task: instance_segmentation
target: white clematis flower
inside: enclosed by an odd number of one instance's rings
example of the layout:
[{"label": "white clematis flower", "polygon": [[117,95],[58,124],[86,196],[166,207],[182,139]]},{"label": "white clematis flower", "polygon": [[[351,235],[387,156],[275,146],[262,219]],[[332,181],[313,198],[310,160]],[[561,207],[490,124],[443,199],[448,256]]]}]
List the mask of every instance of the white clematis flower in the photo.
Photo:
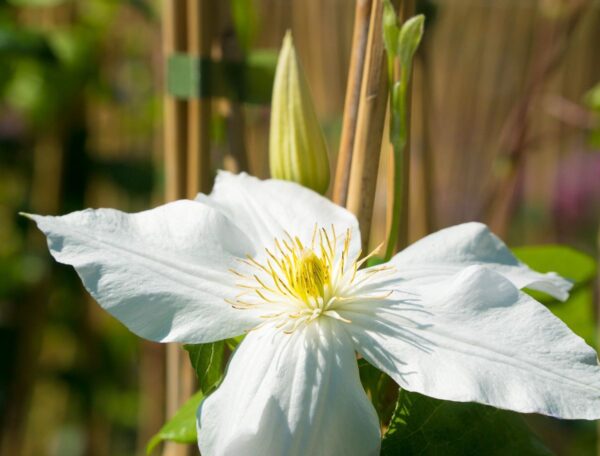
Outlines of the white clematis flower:
[{"label": "white clematis flower", "polygon": [[210,196],[200,195],[196,201],[179,201],[133,215],[109,209],[87,210],[60,217],[31,216],[48,238],[49,249],[57,261],[74,266],[84,284],[100,305],[140,336],[162,342],[206,343],[249,333],[232,356],[222,385],[203,401],[198,411],[198,442],[202,455],[376,455],[381,443],[377,416],[361,385],[356,360],[356,352],[392,377],[403,388],[445,400],[474,401],[520,412],[535,412],[563,418],[600,419],[600,370],[596,353],[539,303],[518,289],[526,286],[565,300],[571,283],[553,274],[538,274],[519,262],[483,224],[469,223],[442,230],[412,245],[383,266],[361,269],[359,230],[355,216],[315,193],[292,183],[274,180],[260,181],[247,175],[233,175],[222,172]]}]

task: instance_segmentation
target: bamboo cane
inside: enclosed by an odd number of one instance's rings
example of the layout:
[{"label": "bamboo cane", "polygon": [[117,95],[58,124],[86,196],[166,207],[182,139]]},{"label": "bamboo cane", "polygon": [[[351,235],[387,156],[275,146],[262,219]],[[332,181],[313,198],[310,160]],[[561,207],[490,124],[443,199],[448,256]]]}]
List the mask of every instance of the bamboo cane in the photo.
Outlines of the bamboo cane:
[{"label": "bamboo cane", "polygon": [[[165,197],[167,201],[185,198],[187,190],[187,175],[186,170],[188,138],[187,133],[187,103],[177,99],[167,93],[164,100],[165,176]],[[189,366],[185,372],[184,355],[179,345],[169,344],[166,351],[166,414],[168,418],[174,415],[185,399],[185,396],[190,394],[189,379],[193,378]],[[187,29],[186,24],[187,9],[186,0],[170,0],[164,2],[163,51],[166,59],[173,53],[186,50]],[[187,454],[187,448],[168,441],[163,448],[163,456],[182,456]]]},{"label": "bamboo cane", "polygon": [[355,135],[361,91],[361,86],[367,47],[371,10],[371,0],[357,0],[356,2],[351,54],[345,98],[342,129],[333,190],[333,201],[340,205],[345,205],[347,198],[350,172]]},{"label": "bamboo cane", "polygon": [[[185,165],[185,156],[187,144],[186,132],[187,128],[186,117],[186,103],[166,93],[164,99],[164,138],[165,182],[165,197],[168,202],[185,197],[186,180]],[[186,9],[185,0],[171,0],[164,2],[163,37],[163,54],[166,58],[173,53],[179,51],[184,51],[186,46],[186,29],[185,25]]]},{"label": "bamboo cane", "polygon": [[[246,148],[244,108],[240,100],[235,98],[237,95],[236,93],[232,99],[224,102],[227,109],[226,113],[227,135],[229,149],[227,156],[230,160],[224,163],[224,168],[233,172],[248,171],[248,157]],[[227,62],[242,62],[244,59],[244,53],[238,41],[233,23],[232,12],[228,6],[224,3],[225,23],[223,29],[219,34],[219,40],[220,48],[223,60]]]},{"label": "bamboo cane", "polygon": [[388,87],[385,52],[383,43],[382,28],[383,2],[379,0],[373,0],[371,18],[363,78],[360,98],[351,166],[346,207],[356,215],[361,229],[361,240],[364,252],[368,249],[368,245],[371,223],[382,139],[386,108]]},{"label": "bamboo cane", "polygon": [[[209,137],[211,110],[211,103],[210,98],[191,99],[188,103],[188,128],[187,132],[188,138],[187,173],[187,198],[194,198],[199,191],[206,193],[210,191],[212,184],[210,165],[210,144]],[[212,26],[211,21],[215,20],[215,8],[212,0],[187,0],[188,42],[188,50],[191,55],[203,58],[210,58],[212,39]],[[203,72],[202,77],[210,77],[210,67],[208,70]],[[210,85],[203,82],[204,88]]]}]

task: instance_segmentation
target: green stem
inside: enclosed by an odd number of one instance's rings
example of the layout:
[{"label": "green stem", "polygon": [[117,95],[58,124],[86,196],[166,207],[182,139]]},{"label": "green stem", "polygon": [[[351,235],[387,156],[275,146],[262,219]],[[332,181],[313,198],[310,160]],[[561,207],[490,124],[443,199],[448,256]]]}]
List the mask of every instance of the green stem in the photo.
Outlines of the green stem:
[{"label": "green stem", "polygon": [[411,70],[410,65],[403,65],[401,69],[400,81],[395,83],[392,88],[392,95],[390,98],[390,140],[393,146],[394,172],[392,220],[387,242],[384,261],[389,261],[393,255],[395,250],[401,219],[402,202],[408,189],[408,182],[403,178],[404,172],[406,148],[408,133],[407,115],[408,111],[407,94]]}]

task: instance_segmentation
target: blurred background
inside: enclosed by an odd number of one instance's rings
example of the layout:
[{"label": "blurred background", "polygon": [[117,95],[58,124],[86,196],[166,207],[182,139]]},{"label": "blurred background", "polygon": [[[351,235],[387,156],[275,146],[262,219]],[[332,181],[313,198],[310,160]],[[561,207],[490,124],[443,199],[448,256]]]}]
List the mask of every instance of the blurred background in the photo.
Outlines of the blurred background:
[{"label": "blurred background", "polygon": [[[163,109],[165,69],[161,28],[163,4],[154,0],[0,0],[0,455],[143,455],[146,443],[164,421],[164,348],[140,341],[93,303],[70,268],[55,264],[47,253],[43,236],[17,212],[60,214],[88,207],[112,207],[132,212],[164,202]],[[415,65],[412,117],[411,241],[442,227],[469,220],[485,221],[511,245],[565,243],[597,257],[596,239],[600,215],[600,2],[592,0],[418,0],[416,8],[427,15],[425,38]],[[346,0],[229,0],[220,2],[214,20],[215,34],[213,56],[223,55],[232,41],[241,56],[277,50],[286,29],[292,28],[334,162],[340,134],[355,4]],[[242,104],[213,97],[210,132],[214,168],[232,168],[230,159],[242,147],[246,152],[250,173],[267,178],[269,102]],[[564,455],[596,454],[596,424],[535,418],[531,423],[550,448]],[[594,294],[590,288],[554,310],[591,344],[596,343]],[[386,188],[383,178],[377,194],[373,242],[380,243],[385,234]],[[385,177],[390,149],[384,139],[380,174]]]}]

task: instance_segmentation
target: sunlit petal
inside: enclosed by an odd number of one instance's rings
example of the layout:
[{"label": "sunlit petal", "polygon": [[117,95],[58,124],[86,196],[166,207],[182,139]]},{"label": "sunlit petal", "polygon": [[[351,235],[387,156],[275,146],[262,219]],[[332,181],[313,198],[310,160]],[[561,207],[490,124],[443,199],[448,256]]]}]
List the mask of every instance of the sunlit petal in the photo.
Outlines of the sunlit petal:
[{"label": "sunlit petal", "polygon": [[285,233],[299,237],[303,243],[308,244],[313,236],[316,227],[329,229],[333,225],[336,232],[343,236],[347,229],[351,229],[350,257],[356,256],[360,248],[360,237],[358,223],[353,214],[313,191],[291,182],[272,179],[263,181],[243,173],[236,175],[223,171],[218,174],[213,191],[209,196],[198,195],[198,199],[214,205],[222,210],[239,226],[255,245],[272,248],[274,239],[285,239]]},{"label": "sunlit petal", "polygon": [[251,311],[241,312],[232,308],[225,300],[234,298],[239,291],[228,269],[238,265],[238,258],[253,252],[254,248],[243,233],[218,211],[202,203],[184,200],[172,203],[144,212],[129,214],[110,209],[88,210],[72,213],[61,217],[31,216],[48,238],[49,249],[57,261],[74,266],[87,289],[100,305],[140,336],[156,341],[207,342],[236,336],[256,325],[258,320]]},{"label": "sunlit petal", "polygon": [[290,334],[266,328],[251,332],[244,340],[233,356],[222,385],[204,401],[198,412],[198,435],[200,452],[207,455],[284,456],[379,455],[380,436],[377,416],[360,383],[353,345],[346,332],[335,323],[325,319],[316,324],[306,326]]},{"label": "sunlit petal", "polygon": [[375,303],[341,314],[354,322],[348,327],[359,350],[367,360],[393,377],[401,387],[437,398],[458,401],[473,401],[522,412],[536,412],[563,418],[600,419],[600,369],[595,351],[543,306],[519,290],[501,275],[484,267],[471,266],[448,281],[441,282],[418,295],[406,293]]},{"label": "sunlit petal", "polygon": [[414,283],[428,285],[453,275],[464,267],[472,265],[484,265],[503,275],[519,288],[529,288],[544,292],[561,300],[565,300],[573,284],[554,273],[541,274],[532,270],[516,259],[503,242],[481,223],[471,222],[450,227],[434,233],[418,241],[399,253],[389,262],[397,268],[399,276]]}]

